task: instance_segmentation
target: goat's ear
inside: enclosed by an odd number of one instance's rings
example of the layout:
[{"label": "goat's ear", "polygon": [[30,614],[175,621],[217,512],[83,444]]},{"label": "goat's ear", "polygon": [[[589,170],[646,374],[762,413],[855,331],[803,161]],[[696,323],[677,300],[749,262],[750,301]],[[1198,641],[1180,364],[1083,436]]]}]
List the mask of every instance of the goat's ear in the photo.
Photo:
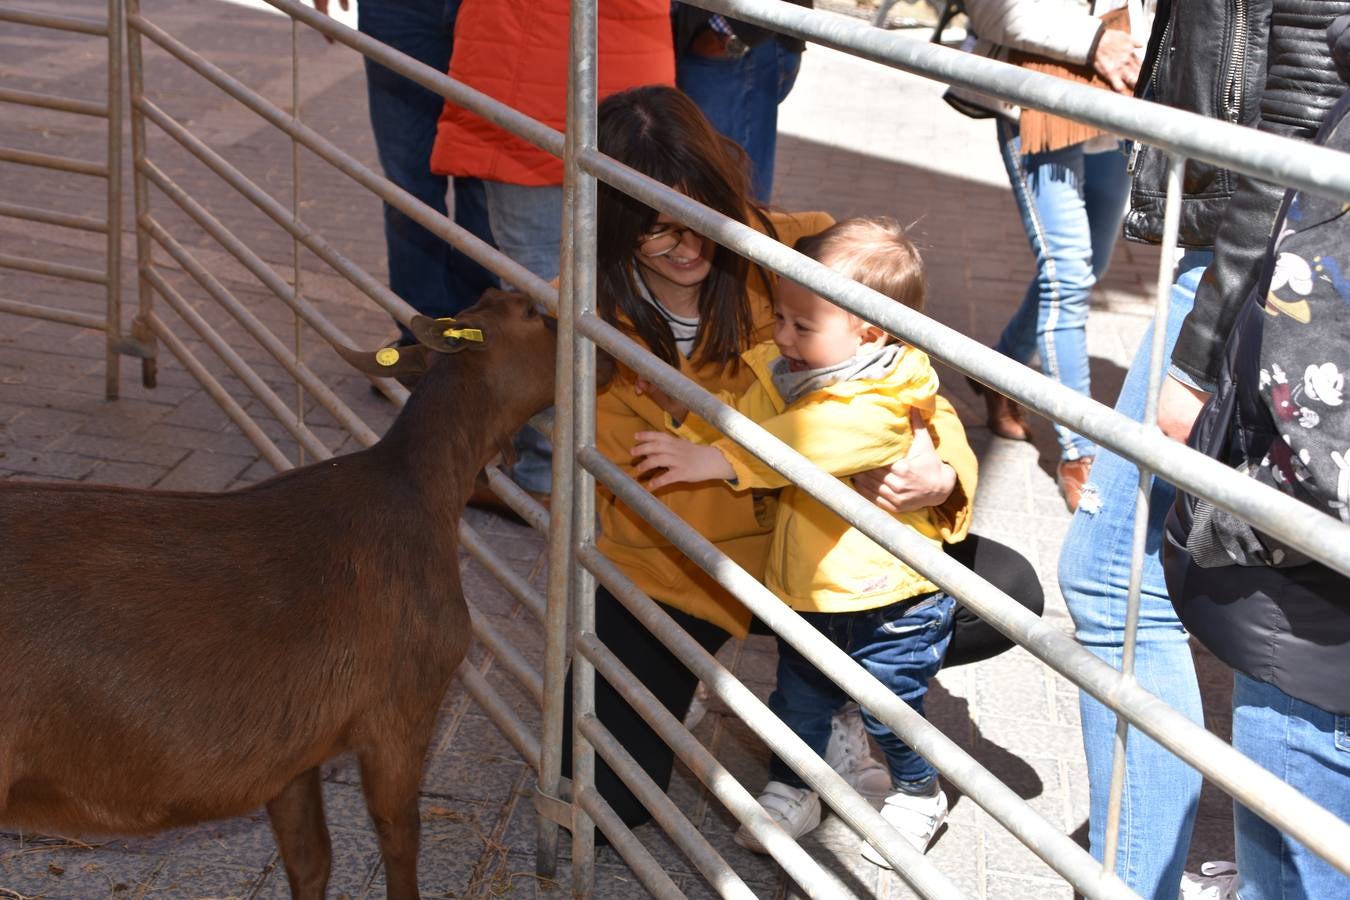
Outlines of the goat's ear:
[{"label": "goat's ear", "polygon": [[429,368],[428,348],[418,345],[402,347],[385,347],[373,352],[358,351],[341,345],[335,345],[335,349],[342,358],[356,369],[367,375],[392,378],[421,375]]},{"label": "goat's ear", "polygon": [[461,326],[454,318],[431,318],[419,315],[413,318],[409,327],[413,334],[422,345],[440,353],[454,353],[466,349],[474,343],[481,344],[485,341],[481,328]]}]

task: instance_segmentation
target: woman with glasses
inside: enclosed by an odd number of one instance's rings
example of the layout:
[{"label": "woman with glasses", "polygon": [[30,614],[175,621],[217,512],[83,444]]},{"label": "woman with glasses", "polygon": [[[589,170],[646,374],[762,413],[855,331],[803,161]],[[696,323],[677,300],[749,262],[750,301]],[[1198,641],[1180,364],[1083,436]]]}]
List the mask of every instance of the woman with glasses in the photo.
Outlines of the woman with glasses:
[{"label": "woman with glasses", "polygon": [[[777,276],[602,182],[598,195],[597,299],[600,315],[709,391],[742,391],[754,377],[739,354],[770,335],[773,322],[771,298]],[[666,86],[650,86],[614,94],[599,106],[598,147],[603,153],[729,217],[788,244],[831,225],[832,217],[820,212],[791,215],[765,209],[752,201],[744,151],[717,134],[687,95]],[[730,636],[745,637],[751,624],[749,611],[611,492],[600,486],[596,500],[601,524],[597,547],[708,651],[715,653]],[[724,483],[707,482],[663,487],[654,496],[755,577],[762,575],[774,522],[775,498],[735,492]],[[861,492],[886,509],[940,508],[953,541],[966,534],[975,483],[975,458],[968,452],[944,461],[931,445],[890,469],[854,477]],[[599,638],[675,716],[685,715],[698,680],[601,585],[596,591],[596,628]],[[635,432],[663,428],[666,414],[649,395],[640,394],[634,373],[620,366],[620,374],[597,396],[596,447],[632,476]],[[596,678],[596,715],[661,787],[669,783],[674,754],[603,678]],[[985,541],[983,552],[1001,574],[988,576],[1039,610],[1039,584],[1029,563],[1009,549]],[[647,821],[651,816],[601,759],[596,762],[598,790],[629,826]],[[934,423],[940,448],[944,429],[962,427],[950,405],[940,398]],[[972,635],[973,658],[1002,650],[1009,644],[989,628],[993,643]],[[863,744],[843,757],[855,761],[867,753],[860,720],[854,736]],[[564,750],[564,772],[570,772],[570,742]]]}]

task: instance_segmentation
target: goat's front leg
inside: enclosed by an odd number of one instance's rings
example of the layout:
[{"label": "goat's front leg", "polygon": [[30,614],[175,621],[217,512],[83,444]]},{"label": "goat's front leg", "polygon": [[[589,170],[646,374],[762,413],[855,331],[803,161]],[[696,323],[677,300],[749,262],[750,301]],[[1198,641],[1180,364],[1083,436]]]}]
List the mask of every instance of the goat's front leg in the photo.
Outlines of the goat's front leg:
[{"label": "goat's front leg", "polygon": [[331,846],[324,816],[319,770],[317,766],[297,776],[267,806],[270,820],[287,874],[293,900],[323,900],[330,874]]},{"label": "goat's front leg", "polygon": [[363,788],[369,812],[376,826],[385,868],[388,900],[418,900],[417,867],[420,821],[418,794],[425,749],[429,740],[429,734],[421,740],[388,743],[359,752]]}]

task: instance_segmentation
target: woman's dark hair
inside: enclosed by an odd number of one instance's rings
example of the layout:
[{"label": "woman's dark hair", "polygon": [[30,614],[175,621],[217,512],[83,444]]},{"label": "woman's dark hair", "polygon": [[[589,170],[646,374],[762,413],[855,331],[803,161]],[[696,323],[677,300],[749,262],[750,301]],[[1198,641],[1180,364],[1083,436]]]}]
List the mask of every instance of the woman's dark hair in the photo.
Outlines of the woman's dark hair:
[{"label": "woman's dark hair", "polygon": [[[751,199],[746,155],[739,146],[716,132],[690,97],[672,87],[656,85],[631,89],[608,97],[598,108],[598,147],[599,151],[741,223],[754,214],[771,236],[777,236],[765,213]],[[613,324],[621,315],[632,323],[638,337],[662,360],[678,368],[679,356],[672,333],[662,316],[639,292],[634,257],[640,238],[654,229],[658,211],[602,182],[597,197],[597,304],[602,317]],[[699,287],[700,331],[692,358],[696,364],[735,363],[752,340],[753,320],[745,288],[750,265],[741,255],[715,244],[710,273]],[[754,266],[767,291],[772,288],[766,271]]]}]

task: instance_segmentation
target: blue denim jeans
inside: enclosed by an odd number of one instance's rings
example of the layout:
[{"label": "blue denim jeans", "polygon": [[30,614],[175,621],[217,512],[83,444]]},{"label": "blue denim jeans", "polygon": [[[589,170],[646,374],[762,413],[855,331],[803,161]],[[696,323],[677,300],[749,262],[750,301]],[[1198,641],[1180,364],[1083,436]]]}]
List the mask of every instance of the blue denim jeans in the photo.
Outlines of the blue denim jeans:
[{"label": "blue denim jeans", "polygon": [[[540,278],[551,280],[559,276],[563,202],[561,186],[526,186],[487,180],[484,185],[492,230],[501,252]],[[510,471],[511,478],[525,490],[547,494],[551,489],[552,448],[548,438],[528,424],[517,434],[514,443],[519,458]]]},{"label": "blue denim jeans", "polygon": [[[432,174],[428,166],[443,101],[438,95],[366,58],[365,65],[370,117],[379,159],[387,178],[442,214],[446,214],[448,178]],[[390,289],[427,316],[451,316],[475,302],[482,292],[496,283],[492,274],[386,203],[384,217]],[[358,8],[358,29],[444,73],[451,53],[454,21],[461,0],[362,0]],[[492,242],[482,184],[475,179],[455,179],[455,222],[481,239]],[[401,327],[404,339],[411,342],[411,334]]]},{"label": "blue denim jeans", "polygon": [[[1085,395],[1091,394],[1086,331],[1092,288],[1108,267],[1128,199],[1129,182],[1124,154],[1114,151],[1086,154],[1081,144],[1050,152],[1022,155],[1017,125],[1000,118],[997,127],[1000,150],[1037,266],[1036,275],[994,349],[1026,365],[1038,351],[1043,374]],[[1063,459],[1071,460],[1095,455],[1094,443],[1056,423],[1055,430]]]},{"label": "blue denim jeans", "polygon": [[[1105,449],[1097,456],[1081,500],[1062,545],[1058,575],[1060,587],[1076,626],[1079,643],[1117,669],[1122,658],[1138,472],[1134,464]],[[1129,734],[1116,871],[1128,886],[1145,898],[1176,900],[1190,840],[1201,786],[1200,776],[1140,731],[1132,728]],[[1168,597],[1159,555],[1164,521],[1176,493],[1172,484],[1154,477],[1150,490],[1151,506],[1141,584],[1141,606],[1134,670],[1140,685],[1200,725],[1202,718],[1200,696],[1188,639]],[[1079,699],[1089,782],[1091,852],[1102,860],[1116,722],[1115,714],[1084,692]],[[1171,295],[1164,356],[1169,359],[1182,321],[1193,305],[1195,289],[1213,254],[1207,251],[1189,251],[1182,257]],[[1152,328],[1145,333],[1114,408],[1128,417],[1141,421],[1146,399]]]},{"label": "blue denim jeans", "polygon": [[740,144],[750,157],[753,195],[758,202],[767,203],[771,200],[776,156],[778,106],[791,91],[800,68],[802,52],[784,47],[779,41],[771,38],[760,43],[739,59],[709,58],[686,53],[676,55],[676,85],[694,100],[718,132]]},{"label": "blue denim jeans", "polygon": [[[956,601],[942,591],[863,612],[835,613],[802,613],[803,618],[921,715],[929,681],[940,669],[951,634]],[[769,708],[815,752],[823,757],[830,735],[832,714],[850,698],[790,645],[778,639],[779,658],[776,687],[769,699]],[[866,729],[874,736],[885,755],[894,785],[920,794],[934,783],[937,773],[933,766],[900,740],[865,708],[862,713]],[[770,779],[804,788],[805,782],[775,755],[770,764]]]},{"label": "blue denim jeans", "polygon": [[[1232,706],[1233,747],[1345,821],[1350,821],[1350,716],[1337,715],[1287,695],[1274,686],[1235,672]],[[1236,849],[1240,900],[1327,900],[1350,897],[1350,878],[1240,804],[1234,803]]]}]

